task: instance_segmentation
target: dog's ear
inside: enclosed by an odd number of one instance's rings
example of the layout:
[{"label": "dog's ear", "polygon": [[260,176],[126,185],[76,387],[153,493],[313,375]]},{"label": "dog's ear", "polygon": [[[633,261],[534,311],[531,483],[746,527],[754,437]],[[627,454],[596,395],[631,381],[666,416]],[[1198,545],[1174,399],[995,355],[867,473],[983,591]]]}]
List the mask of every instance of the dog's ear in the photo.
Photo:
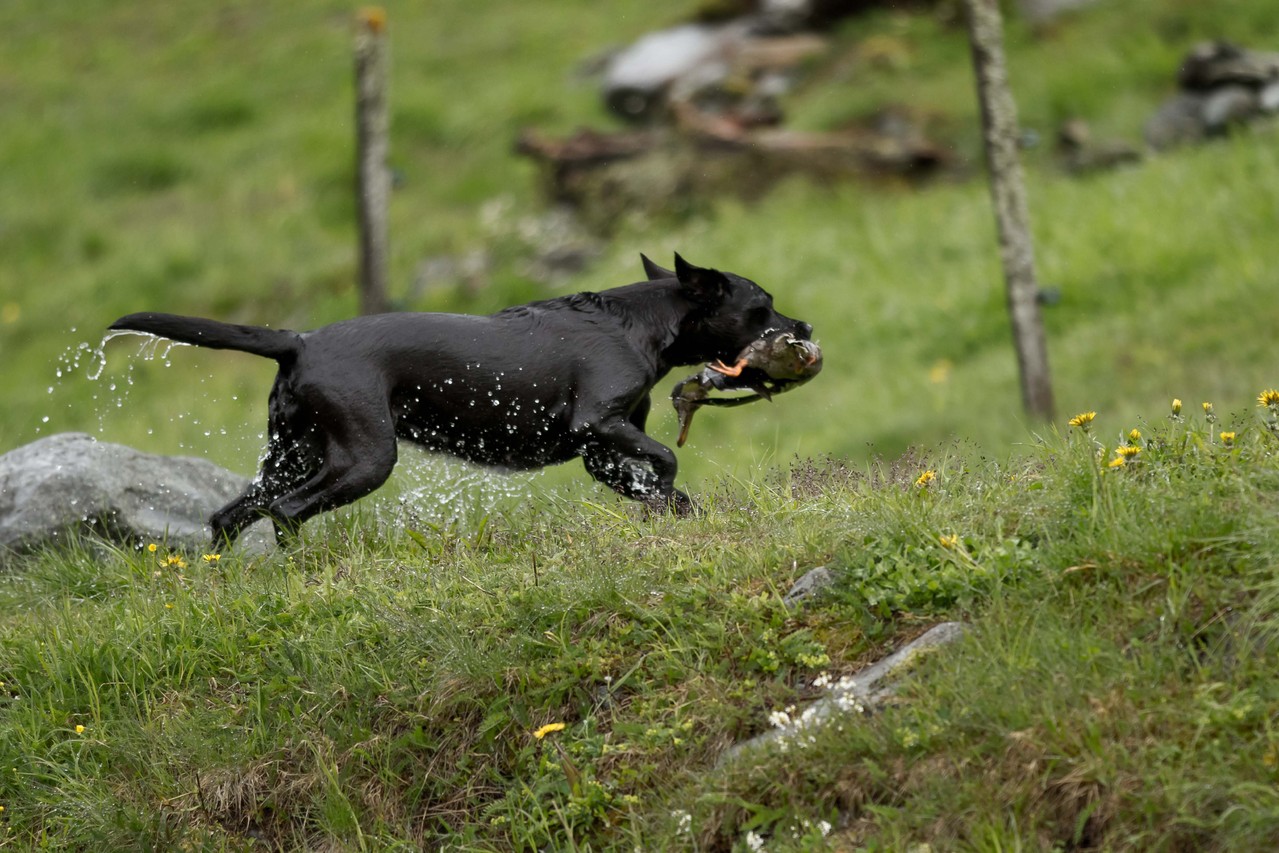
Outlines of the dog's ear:
[{"label": "dog's ear", "polygon": [[674,278],[677,277],[675,272],[662,267],[641,252],[641,258],[644,270],[647,280],[652,281]]},{"label": "dog's ear", "polygon": [[729,286],[728,279],[718,270],[698,267],[689,263],[676,252],[675,257],[675,277],[679,280],[682,290],[695,302],[709,303],[721,300],[725,295]]}]

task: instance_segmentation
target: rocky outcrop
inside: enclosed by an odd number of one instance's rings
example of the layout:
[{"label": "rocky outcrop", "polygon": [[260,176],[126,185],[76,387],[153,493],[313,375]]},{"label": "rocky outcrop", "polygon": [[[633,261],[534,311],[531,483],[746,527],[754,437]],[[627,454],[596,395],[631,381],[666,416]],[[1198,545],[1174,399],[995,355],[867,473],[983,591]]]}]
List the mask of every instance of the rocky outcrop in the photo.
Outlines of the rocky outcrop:
[{"label": "rocky outcrop", "polygon": [[1264,52],[1245,49],[1229,43],[1220,41],[1200,44],[1183,60],[1177,79],[1179,91],[1162,105],[1145,127],[1146,141],[1155,149],[1165,149],[1223,134],[1236,125],[1279,114],[1279,52]]}]

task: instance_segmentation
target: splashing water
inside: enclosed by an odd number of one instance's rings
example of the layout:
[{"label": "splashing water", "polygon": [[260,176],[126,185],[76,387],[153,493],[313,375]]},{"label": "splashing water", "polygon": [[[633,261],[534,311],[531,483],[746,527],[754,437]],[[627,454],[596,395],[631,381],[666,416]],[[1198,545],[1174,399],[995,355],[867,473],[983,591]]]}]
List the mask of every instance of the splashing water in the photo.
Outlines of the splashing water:
[{"label": "splashing water", "polygon": [[381,520],[400,527],[419,527],[425,524],[470,528],[495,512],[526,502],[540,490],[536,482],[546,476],[543,470],[511,473],[477,466],[443,455],[426,452],[411,446],[401,445],[400,460],[390,484],[375,501],[377,514]]},{"label": "splashing water", "polygon": [[[46,389],[52,403],[63,382],[79,374],[93,384],[88,395],[97,421],[96,433],[100,436],[106,433],[108,417],[113,410],[123,410],[128,402],[130,391],[135,386],[135,373],[139,363],[159,361],[166,367],[173,367],[170,355],[174,347],[191,345],[145,333],[126,330],[113,330],[104,334],[97,346],[84,341],[68,347],[55,362],[55,382]],[[143,339],[135,354],[128,357],[122,372],[118,370],[114,373],[108,372],[107,343],[126,334]],[[201,426],[200,418],[193,414],[179,412],[170,415],[168,419]],[[56,421],[52,415],[41,415],[35,433],[44,434]],[[69,411],[83,412],[84,397],[67,401],[65,408]],[[204,429],[204,437],[228,434],[226,429]],[[146,435],[155,435],[154,428],[145,429]],[[198,384],[204,384],[206,378],[200,378]],[[179,447],[186,450],[186,445],[180,443]]]},{"label": "splashing water", "polygon": [[[96,364],[96,368],[91,366],[86,376],[90,381],[97,381],[107,366],[105,348],[107,343],[118,337],[127,336],[135,336],[145,338],[136,353],[145,361],[154,360],[158,356],[164,363],[166,367],[171,366],[168,355],[174,347],[192,346],[186,343],[175,341],[148,333],[129,330],[113,330],[105,333],[97,348],[91,352]],[[83,343],[77,348],[77,352],[88,348],[88,344]],[[129,384],[132,384],[132,362],[130,362]],[[77,358],[76,367],[79,367]]]}]

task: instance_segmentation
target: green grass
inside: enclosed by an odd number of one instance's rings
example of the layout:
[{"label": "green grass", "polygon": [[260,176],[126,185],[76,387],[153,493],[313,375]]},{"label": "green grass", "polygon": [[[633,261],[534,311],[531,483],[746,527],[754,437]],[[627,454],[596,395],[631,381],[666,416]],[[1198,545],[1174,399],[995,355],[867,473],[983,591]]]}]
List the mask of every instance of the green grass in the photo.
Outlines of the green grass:
[{"label": "green grass", "polygon": [[[299,847],[337,849],[728,849],[755,831],[774,849],[1070,849],[1261,849],[1279,828],[1279,740],[1272,724],[1279,702],[1272,676],[1279,634],[1276,434],[1255,416],[1212,424],[1188,408],[1184,422],[1152,418],[1129,465],[1105,468],[1131,424],[1100,416],[1089,434],[1050,435],[1018,463],[969,464],[950,454],[854,470],[834,462],[806,462],[757,480],[722,483],[698,521],[645,521],[620,504],[514,495],[456,526],[396,520],[388,508],[320,521],[294,552],[257,560],[82,549],[30,558],[0,585],[0,833],[8,843],[86,849]],[[819,675],[843,676],[937,620],[971,620],[971,636],[917,665],[901,703],[721,764],[725,748],[769,728],[771,713],[815,699]],[[835,588],[794,612],[780,601],[793,579],[819,563],[836,571]]]},{"label": "green grass", "polygon": [[[692,218],[627,222],[592,270],[554,289],[527,280],[521,219],[538,212],[535,173],[509,150],[522,125],[560,132],[608,120],[577,68],[591,54],[686,14],[687,2],[392,4],[394,165],[405,181],[392,200],[394,291],[405,294],[423,256],[488,248],[497,262],[488,290],[427,293],[414,309],[484,311],[554,292],[601,288],[639,278],[638,251],[735,269],[767,285],[784,311],[814,321],[828,365],[818,380],[768,406],[700,413],[680,465],[708,512],[694,521],[645,520],[570,467],[508,480],[414,454],[387,489],[352,509],[312,522],[296,551],[162,566],[169,554],[80,547],[22,559],[0,581],[0,845],[62,849],[742,849],[754,831],[774,850],[1263,849],[1279,829],[1276,664],[1276,444],[1253,399],[1276,381],[1272,341],[1279,159],[1271,126],[1080,181],[1059,172],[1046,145],[1026,153],[1040,276],[1063,297],[1045,311],[1059,412],[1056,428],[1022,419],[986,187],[977,179],[976,115],[963,30],[939,16],[872,15],[838,30],[834,50],[787,105],[799,128],[833,128],[893,100],[935,113],[965,169],[928,188],[785,185],[755,205],[720,200]],[[113,341],[97,380],[100,332],[121,313],[155,308],[302,329],[349,315],[355,307],[349,7],[343,4],[15,3],[0,6],[0,88],[10,120],[0,136],[0,450],[73,428],[156,452],[197,454],[248,473],[259,454],[271,365],[245,356],[181,347],[140,359],[131,338]],[[1103,135],[1135,138],[1193,41],[1222,35],[1262,49],[1279,37],[1268,3],[1137,0],[1096,6],[1039,33],[1011,24],[1008,48],[1022,119],[1048,140],[1060,120],[1082,115]],[[726,747],[768,729],[770,713],[814,699],[819,674],[846,675],[943,618],[971,621],[970,638],[920,664],[903,703],[779,751],[721,765]],[[1106,459],[1131,427],[1146,433],[1140,462],[1103,471],[1094,441],[1064,421],[1087,409]],[[836,570],[836,589],[794,613],[779,600],[794,579],[817,564]],[[867,38],[892,39],[904,63],[863,63],[858,51]],[[670,442],[676,421],[659,399],[652,432]],[[1172,397],[1186,400],[1185,421],[1165,418]],[[1206,422],[1199,403],[1212,400],[1222,421]]]}]

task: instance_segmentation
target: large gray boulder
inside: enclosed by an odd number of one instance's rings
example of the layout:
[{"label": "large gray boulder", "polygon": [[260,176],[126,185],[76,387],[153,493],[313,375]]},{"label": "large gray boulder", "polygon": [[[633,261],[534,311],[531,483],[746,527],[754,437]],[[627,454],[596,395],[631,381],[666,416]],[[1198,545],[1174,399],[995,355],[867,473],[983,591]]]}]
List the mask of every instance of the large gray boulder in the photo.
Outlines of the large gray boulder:
[{"label": "large gray boulder", "polygon": [[[191,552],[208,550],[211,534],[206,522],[211,513],[241,492],[249,480],[202,459],[147,454],[125,446],[100,441],[82,433],[63,433],[44,438],[0,456],[0,557],[65,543],[69,534],[89,535],[122,545],[138,545],[149,542],[165,543],[170,548]],[[250,541],[264,542],[260,530]]]}]

